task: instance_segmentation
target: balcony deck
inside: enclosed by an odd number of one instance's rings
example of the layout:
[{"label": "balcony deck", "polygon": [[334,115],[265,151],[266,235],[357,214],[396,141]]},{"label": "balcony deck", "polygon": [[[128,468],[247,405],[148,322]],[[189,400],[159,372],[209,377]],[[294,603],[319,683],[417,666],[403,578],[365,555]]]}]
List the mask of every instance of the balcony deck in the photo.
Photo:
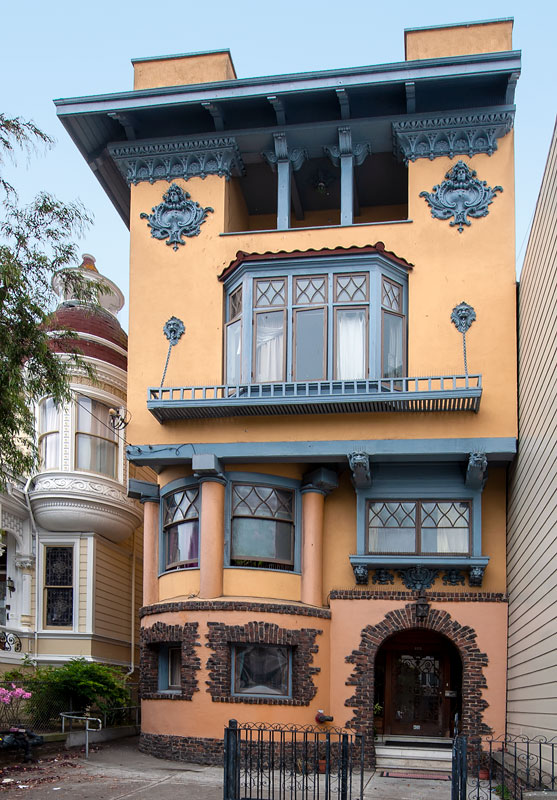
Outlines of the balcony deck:
[{"label": "balcony deck", "polygon": [[478,413],[482,392],[481,375],[444,375],[446,376],[410,377],[392,379],[320,381],[177,387],[152,387],[148,389],[147,407],[159,422],[183,419],[217,418],[237,416],[293,415],[323,413],[458,412],[467,411]]}]

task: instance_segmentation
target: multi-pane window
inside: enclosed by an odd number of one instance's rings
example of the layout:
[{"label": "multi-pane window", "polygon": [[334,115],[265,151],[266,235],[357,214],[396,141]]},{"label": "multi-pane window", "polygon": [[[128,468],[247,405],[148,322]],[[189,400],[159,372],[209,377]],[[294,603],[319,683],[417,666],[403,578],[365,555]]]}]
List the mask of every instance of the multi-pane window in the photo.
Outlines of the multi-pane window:
[{"label": "multi-pane window", "polygon": [[442,554],[465,555],[470,554],[471,540],[471,501],[430,500],[370,501],[367,507],[367,545],[369,553],[398,555],[409,554],[437,555]]},{"label": "multi-pane window", "polygon": [[45,555],[44,589],[45,597],[45,627],[71,627],[73,623],[73,546],[47,546],[44,551]]},{"label": "multi-pane window", "polygon": [[245,382],[266,383],[288,381],[341,380],[359,380],[377,377],[395,378],[404,375],[406,325],[404,283],[387,276],[377,268],[360,271],[295,273],[262,277],[244,276],[240,284],[233,287],[227,296],[226,317],[226,384],[235,385]]},{"label": "multi-pane window", "polygon": [[291,570],[294,569],[294,491],[279,489],[262,485],[234,484],[232,488],[232,519],[231,528],[230,559],[232,566],[248,566]]},{"label": "multi-pane window", "polygon": [[46,470],[59,468],[60,464],[60,418],[59,411],[51,397],[41,400],[39,407],[39,449],[41,465],[41,469]]},{"label": "multi-pane window", "polygon": [[164,566],[166,570],[199,566],[199,510],[200,506],[199,487],[184,488],[165,497],[163,504],[163,536]]},{"label": "multi-pane window", "polygon": [[292,649],[289,647],[270,645],[250,644],[232,645],[232,693],[236,695],[261,695],[287,697],[292,696],[291,680],[292,658]]},{"label": "multi-pane window", "polygon": [[117,435],[111,424],[111,417],[109,413],[109,407],[98,401],[88,397],[81,395],[77,398],[76,451],[75,461],[77,469],[100,474],[112,478],[117,478],[117,456],[118,452]]}]

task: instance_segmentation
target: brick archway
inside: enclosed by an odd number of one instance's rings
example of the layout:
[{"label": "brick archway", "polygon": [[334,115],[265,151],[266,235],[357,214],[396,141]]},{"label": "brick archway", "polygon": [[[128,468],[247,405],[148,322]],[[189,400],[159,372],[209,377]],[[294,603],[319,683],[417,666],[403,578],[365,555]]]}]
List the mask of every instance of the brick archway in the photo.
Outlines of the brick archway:
[{"label": "brick archway", "polygon": [[366,626],[362,631],[359,647],[346,657],[346,662],[355,666],[346,684],[355,687],[354,693],[344,704],[353,709],[353,715],[346,725],[365,735],[367,760],[372,767],[375,762],[373,712],[375,681],[375,661],[378,650],[387,639],[395,634],[413,629],[422,629],[433,631],[446,637],[457,649],[462,661],[463,674],[462,681],[462,710],[461,731],[465,734],[488,734],[492,731],[483,721],[483,712],[489,703],[482,697],[482,689],[488,686],[482,669],[488,664],[487,655],[479,650],[476,641],[476,632],[470,626],[460,625],[447,611],[430,608],[425,619],[416,619],[416,605],[412,603],[388,613],[379,624]]}]

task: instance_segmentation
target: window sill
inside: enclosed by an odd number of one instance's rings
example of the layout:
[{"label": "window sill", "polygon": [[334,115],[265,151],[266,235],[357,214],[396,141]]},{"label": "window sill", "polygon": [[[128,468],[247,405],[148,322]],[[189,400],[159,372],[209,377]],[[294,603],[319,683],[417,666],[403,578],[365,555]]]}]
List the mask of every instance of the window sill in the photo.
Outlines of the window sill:
[{"label": "window sill", "polygon": [[229,703],[259,704],[270,705],[309,706],[309,701],[303,701],[298,699],[282,697],[252,696],[247,696],[230,695],[218,697],[213,696],[212,702]]},{"label": "window sill", "polygon": [[178,387],[152,387],[148,389],[147,408],[160,423],[171,420],[283,414],[290,415],[323,413],[378,412],[446,412],[479,411],[482,389],[481,375],[448,375],[442,376],[321,381]]}]

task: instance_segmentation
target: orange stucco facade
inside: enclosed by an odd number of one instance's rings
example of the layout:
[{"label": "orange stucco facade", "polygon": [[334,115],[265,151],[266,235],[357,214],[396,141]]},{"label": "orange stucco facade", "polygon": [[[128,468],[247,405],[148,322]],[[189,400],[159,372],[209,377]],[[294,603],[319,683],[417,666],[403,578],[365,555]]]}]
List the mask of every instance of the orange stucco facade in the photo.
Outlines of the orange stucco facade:
[{"label": "orange stucco facade", "polygon": [[[203,95],[208,133],[192,128],[184,140],[170,140],[170,103],[151,112],[160,135],[132,145],[124,164],[120,142],[108,145],[119,170],[129,169],[130,311],[128,386],[130,461],[156,470],[157,484],[129,488],[145,501],[145,607],[142,613],[142,747],[160,755],[163,742],[172,741],[173,758],[197,759],[200,740],[215,754],[226,721],[311,724],[320,710],[369,737],[368,758],[374,763],[374,713],[383,713],[387,735],[451,737],[457,712],[466,731],[502,733],[505,721],[506,589],[505,576],[506,473],[517,437],[513,109],[495,76],[490,95],[454,112],[431,88],[430,78],[454,82],[454,96],[466,97],[469,72],[483,69],[487,86],[500,67],[491,66],[494,57],[509,60],[509,85],[517,78],[516,55],[511,52],[512,21],[407,31],[404,79],[394,78],[400,110],[385,124],[364,115],[351,81],[374,92],[374,73],[343,72],[331,86],[329,73],[291,77],[288,91],[237,80],[228,52],[137,61],[135,88],[169,93],[173,105]],[[464,199],[473,206],[472,176],[494,191],[458,229],[451,208],[434,215],[423,193],[440,194],[458,160],[468,178],[451,190],[452,210]],[[425,649],[431,658],[436,701],[426,717],[406,698],[401,663],[423,663]],[[196,204],[202,221],[170,247],[171,216],[157,229],[156,213],[169,213],[169,182]],[[338,318],[342,312],[360,320],[367,366],[351,374],[343,367]],[[325,326],[312,344],[302,338],[302,315],[310,306]],[[463,301],[476,315],[463,337],[451,322],[451,311]],[[263,324],[282,354],[265,373]],[[184,323],[183,335],[170,344],[162,329],[173,316]],[[383,163],[387,179],[382,189],[370,192],[373,165]],[[262,668],[266,656],[280,660],[280,687]],[[297,377],[299,351],[313,360],[303,381]],[[313,80],[331,107],[313,109]],[[314,299],[298,300],[299,287],[313,281]],[[173,157],[174,146],[205,165],[190,171],[188,156]],[[343,307],[341,284],[360,285]],[[432,384],[406,382],[406,376],[437,376]],[[170,148],[167,162],[157,161],[156,149]],[[397,323],[400,336],[388,338],[386,326]],[[214,166],[234,149],[236,161]],[[288,99],[295,90],[308,112]],[[398,360],[395,372],[385,371],[390,356]],[[252,107],[240,105],[249,89]]]}]

